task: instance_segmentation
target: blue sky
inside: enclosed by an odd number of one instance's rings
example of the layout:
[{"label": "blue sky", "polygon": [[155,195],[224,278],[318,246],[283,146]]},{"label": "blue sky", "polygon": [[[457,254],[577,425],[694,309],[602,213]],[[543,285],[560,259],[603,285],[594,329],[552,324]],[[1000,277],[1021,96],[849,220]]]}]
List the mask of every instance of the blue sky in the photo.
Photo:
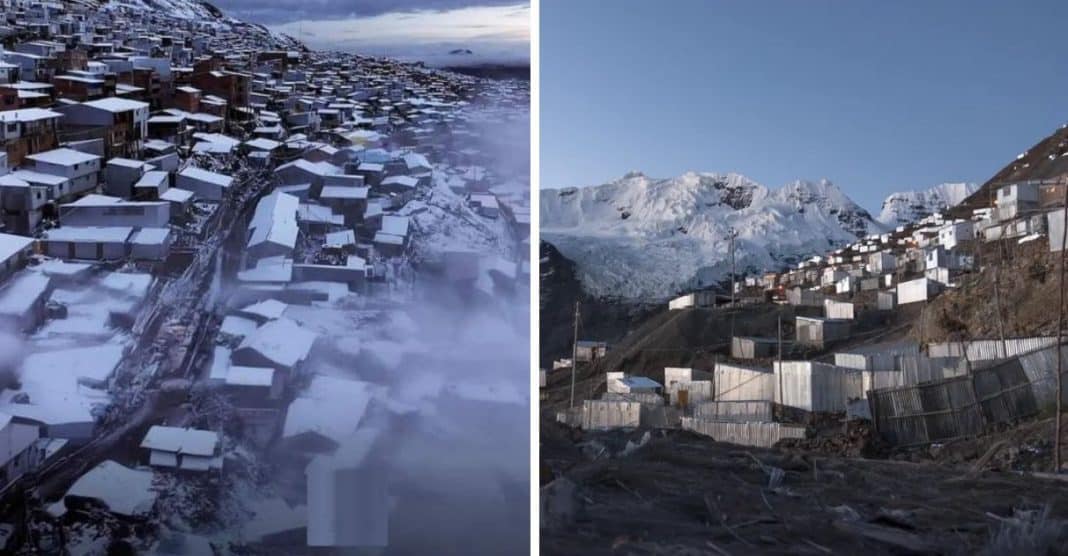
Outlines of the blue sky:
[{"label": "blue sky", "polygon": [[[344,51],[422,61],[432,65],[453,65],[467,63],[529,63],[530,9],[528,1],[519,0],[216,0],[216,5],[230,15],[241,19],[266,25],[273,30],[294,36],[313,48]],[[472,54],[464,56],[449,55],[455,49],[471,50]]]},{"label": "blue sky", "polygon": [[924,2],[816,1],[622,1],[609,5],[584,0],[542,0],[541,5],[541,183],[544,188],[604,183],[634,168],[656,177],[670,177],[687,171],[738,172],[774,188],[796,179],[831,179],[866,209],[877,210],[887,194],[952,181],[985,181],[1002,166],[1068,120],[1068,72],[1064,61],[1063,28],[1068,19],[1068,2]]}]

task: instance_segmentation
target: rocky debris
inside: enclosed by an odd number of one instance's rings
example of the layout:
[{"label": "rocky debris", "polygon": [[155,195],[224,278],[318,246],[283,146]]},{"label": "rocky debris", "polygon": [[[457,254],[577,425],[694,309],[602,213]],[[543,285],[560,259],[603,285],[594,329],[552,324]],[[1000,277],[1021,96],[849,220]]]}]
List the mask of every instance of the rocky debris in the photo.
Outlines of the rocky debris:
[{"label": "rocky debris", "polygon": [[811,436],[801,439],[785,439],[779,442],[778,447],[786,451],[792,452],[809,453],[829,456],[846,457],[878,458],[885,457],[889,454],[890,447],[879,437],[870,421],[862,420],[850,420],[842,423],[835,429],[826,429],[815,431]]}]

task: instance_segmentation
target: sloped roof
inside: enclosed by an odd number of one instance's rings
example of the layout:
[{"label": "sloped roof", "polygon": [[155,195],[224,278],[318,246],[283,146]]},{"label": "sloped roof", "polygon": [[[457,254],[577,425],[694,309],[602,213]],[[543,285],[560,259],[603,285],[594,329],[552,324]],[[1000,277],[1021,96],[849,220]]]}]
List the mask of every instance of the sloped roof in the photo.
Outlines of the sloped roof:
[{"label": "sloped roof", "polygon": [[257,205],[252,219],[249,225],[250,233],[247,247],[251,248],[266,243],[270,243],[293,249],[298,236],[297,213],[299,206],[299,198],[289,194],[275,191],[261,199]]}]

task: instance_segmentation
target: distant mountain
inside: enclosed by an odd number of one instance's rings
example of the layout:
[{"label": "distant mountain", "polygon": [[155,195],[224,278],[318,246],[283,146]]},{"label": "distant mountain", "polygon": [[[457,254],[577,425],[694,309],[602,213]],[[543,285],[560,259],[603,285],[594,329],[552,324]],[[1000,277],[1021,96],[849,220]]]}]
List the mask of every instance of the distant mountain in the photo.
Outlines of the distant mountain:
[{"label": "distant mountain", "polygon": [[891,194],[884,202],[878,219],[880,223],[892,228],[917,221],[936,212],[958,205],[979,189],[979,185],[974,183],[944,183],[923,191],[910,191]]},{"label": "distant mountain", "polygon": [[866,235],[883,232],[886,228],[829,181],[796,181],[774,191],[739,174],[687,173],[675,178],[655,179],[634,171],[610,183],[584,188],[546,189],[541,194],[541,236],[575,264],[584,289],[593,296],[631,301],[659,301],[681,292],[717,284],[730,276],[729,239],[731,230],[736,230],[736,272],[777,268],[849,243]]},{"label": "distant mountain", "polygon": [[459,48],[448,51],[450,55],[473,55],[473,51],[469,49],[463,48]]}]

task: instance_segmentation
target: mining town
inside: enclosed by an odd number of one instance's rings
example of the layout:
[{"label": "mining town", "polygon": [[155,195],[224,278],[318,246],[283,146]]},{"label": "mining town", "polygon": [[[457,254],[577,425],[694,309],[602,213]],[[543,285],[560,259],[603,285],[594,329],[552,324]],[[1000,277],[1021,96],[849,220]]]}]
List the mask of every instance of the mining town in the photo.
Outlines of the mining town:
[{"label": "mining town", "polygon": [[[483,79],[380,58],[312,51],[294,39],[228,17],[208,4],[187,0],[109,2],[4,0],[0,4],[0,350],[0,552],[7,554],[300,554],[331,547],[390,547],[416,552],[525,548],[529,516],[507,510],[526,507],[529,463],[527,450],[530,209],[528,81]],[[449,498],[460,491],[499,534],[467,539]],[[493,441],[473,432],[485,421],[525,433]]]},{"label": "mining town", "polygon": [[541,353],[541,546],[552,553],[819,554],[965,554],[1048,553],[1033,547],[1062,546],[1068,518],[1064,433],[1059,423],[1068,357],[1064,335],[1065,254],[1066,206],[1068,195],[1068,127],[1062,126],[1011,162],[962,202],[777,269],[731,269],[724,284],[687,291],[623,312],[612,301],[574,294],[575,266],[551,246],[542,245],[542,304],[557,302],[552,312],[570,321],[557,336],[568,339]]}]

